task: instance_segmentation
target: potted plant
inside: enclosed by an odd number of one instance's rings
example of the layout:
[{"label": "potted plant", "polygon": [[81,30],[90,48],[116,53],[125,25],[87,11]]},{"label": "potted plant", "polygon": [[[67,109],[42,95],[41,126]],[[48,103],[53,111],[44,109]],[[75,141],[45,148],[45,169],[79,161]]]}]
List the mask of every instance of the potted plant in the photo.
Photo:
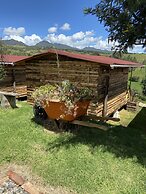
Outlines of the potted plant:
[{"label": "potted plant", "polygon": [[35,90],[32,96],[35,102],[35,104],[37,104],[44,108],[49,118],[54,119],[60,119],[68,121],[72,121],[78,117],[82,115],[86,114],[90,101],[92,97],[92,92],[89,88],[85,87],[83,88],[79,88],[71,83],[67,79],[59,84],[54,85],[48,84],[40,87]]}]

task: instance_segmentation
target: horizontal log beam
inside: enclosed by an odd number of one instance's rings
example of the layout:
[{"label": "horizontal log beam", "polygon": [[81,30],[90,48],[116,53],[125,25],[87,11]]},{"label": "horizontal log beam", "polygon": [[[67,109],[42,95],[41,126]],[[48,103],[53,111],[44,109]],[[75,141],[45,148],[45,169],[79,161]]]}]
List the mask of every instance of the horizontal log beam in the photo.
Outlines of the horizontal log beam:
[{"label": "horizontal log beam", "polygon": [[88,127],[101,129],[102,130],[107,131],[109,128],[105,126],[93,123],[91,123],[84,121],[75,120],[70,123],[75,124]]}]

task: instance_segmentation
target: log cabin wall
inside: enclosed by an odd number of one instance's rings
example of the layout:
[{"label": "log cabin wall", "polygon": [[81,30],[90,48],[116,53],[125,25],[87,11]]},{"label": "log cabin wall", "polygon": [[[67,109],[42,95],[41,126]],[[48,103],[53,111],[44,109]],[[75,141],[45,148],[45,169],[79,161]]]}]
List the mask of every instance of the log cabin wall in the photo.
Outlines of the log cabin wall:
[{"label": "log cabin wall", "polygon": [[14,73],[16,85],[16,93],[20,94],[19,95],[19,97],[26,97],[27,95],[27,90],[26,75],[26,71],[25,62],[17,62],[17,63],[14,67]]},{"label": "log cabin wall", "polygon": [[37,59],[33,59],[29,61],[26,62],[26,66],[27,86],[27,92],[28,102],[32,103],[31,95],[35,88],[41,85],[43,85],[49,83],[58,83],[64,80],[70,80],[72,83],[81,85],[80,86],[80,87],[85,86],[87,86],[93,89],[96,95],[97,95],[98,91],[97,89],[98,85],[99,72],[100,66],[95,63],[82,61],[83,60],[72,59],[68,57],[59,56],[59,64],[57,64],[56,57],[53,53],[48,56]]},{"label": "log cabin wall", "polygon": [[[6,75],[5,76],[3,80],[0,80],[0,90],[3,91],[10,92],[14,92],[18,93],[18,98],[21,97],[27,96],[27,88],[26,79],[25,66],[25,62],[18,62],[13,65],[15,66],[13,66],[9,64],[5,65],[4,67]],[[15,83],[15,88],[14,85],[14,81]]]},{"label": "log cabin wall", "polygon": [[105,89],[105,77],[109,75],[109,85],[108,108],[107,113],[108,115],[112,113],[126,103],[127,80],[128,78],[128,68],[120,68],[110,69],[110,67],[106,65],[101,65],[97,63],[80,60],[68,57],[63,56],[59,56],[59,64],[57,61],[56,55],[50,53],[45,55],[34,58],[30,60],[26,61],[26,68],[27,90],[27,98],[29,103],[33,103],[31,96],[32,92],[35,88],[48,83],[58,83],[66,79],[70,80],[73,83],[78,84],[82,87],[83,86],[87,86],[94,90],[94,93],[97,97],[94,102],[90,106],[88,110],[88,114],[102,115],[104,95]]},{"label": "log cabin wall", "polygon": [[108,110],[108,115],[109,115],[114,112],[114,111],[119,109],[121,107],[126,104],[128,99],[127,96],[128,77],[128,74],[129,68],[115,68],[110,70],[110,76],[109,93]]},{"label": "log cabin wall", "polygon": [[98,87],[99,85],[98,92],[98,107],[93,104],[88,112],[90,114],[95,114],[99,116],[103,115],[102,114],[104,97],[105,85],[105,79],[108,75],[109,77],[109,83],[108,94],[107,111],[107,115],[109,115],[111,114],[120,108],[127,103],[127,88],[128,72],[128,68],[115,68],[113,69],[102,67],[100,69],[100,76]]}]

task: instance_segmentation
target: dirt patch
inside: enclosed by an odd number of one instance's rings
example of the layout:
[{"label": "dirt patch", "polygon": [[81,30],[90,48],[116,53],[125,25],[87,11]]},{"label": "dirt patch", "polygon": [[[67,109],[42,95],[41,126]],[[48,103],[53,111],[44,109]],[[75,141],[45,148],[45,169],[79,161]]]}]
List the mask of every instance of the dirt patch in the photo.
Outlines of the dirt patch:
[{"label": "dirt patch", "polygon": [[21,166],[22,165],[12,164],[7,164],[0,166],[0,180],[4,179],[7,175],[8,170],[14,170],[12,171],[16,172],[26,180],[30,182],[41,192],[45,194],[75,194],[75,192],[74,192],[62,187],[53,187],[49,185],[47,185],[43,182],[42,178],[34,174],[30,168],[31,167],[29,167],[25,165]]}]

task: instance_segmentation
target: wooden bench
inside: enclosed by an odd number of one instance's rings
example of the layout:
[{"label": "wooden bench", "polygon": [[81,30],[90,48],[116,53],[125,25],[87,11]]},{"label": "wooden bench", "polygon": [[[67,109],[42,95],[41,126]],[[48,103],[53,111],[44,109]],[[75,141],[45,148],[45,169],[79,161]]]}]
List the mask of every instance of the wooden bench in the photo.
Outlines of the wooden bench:
[{"label": "wooden bench", "polygon": [[0,106],[3,108],[9,108],[7,107],[17,108],[16,103],[16,96],[19,94],[12,92],[8,92],[0,91]]}]

